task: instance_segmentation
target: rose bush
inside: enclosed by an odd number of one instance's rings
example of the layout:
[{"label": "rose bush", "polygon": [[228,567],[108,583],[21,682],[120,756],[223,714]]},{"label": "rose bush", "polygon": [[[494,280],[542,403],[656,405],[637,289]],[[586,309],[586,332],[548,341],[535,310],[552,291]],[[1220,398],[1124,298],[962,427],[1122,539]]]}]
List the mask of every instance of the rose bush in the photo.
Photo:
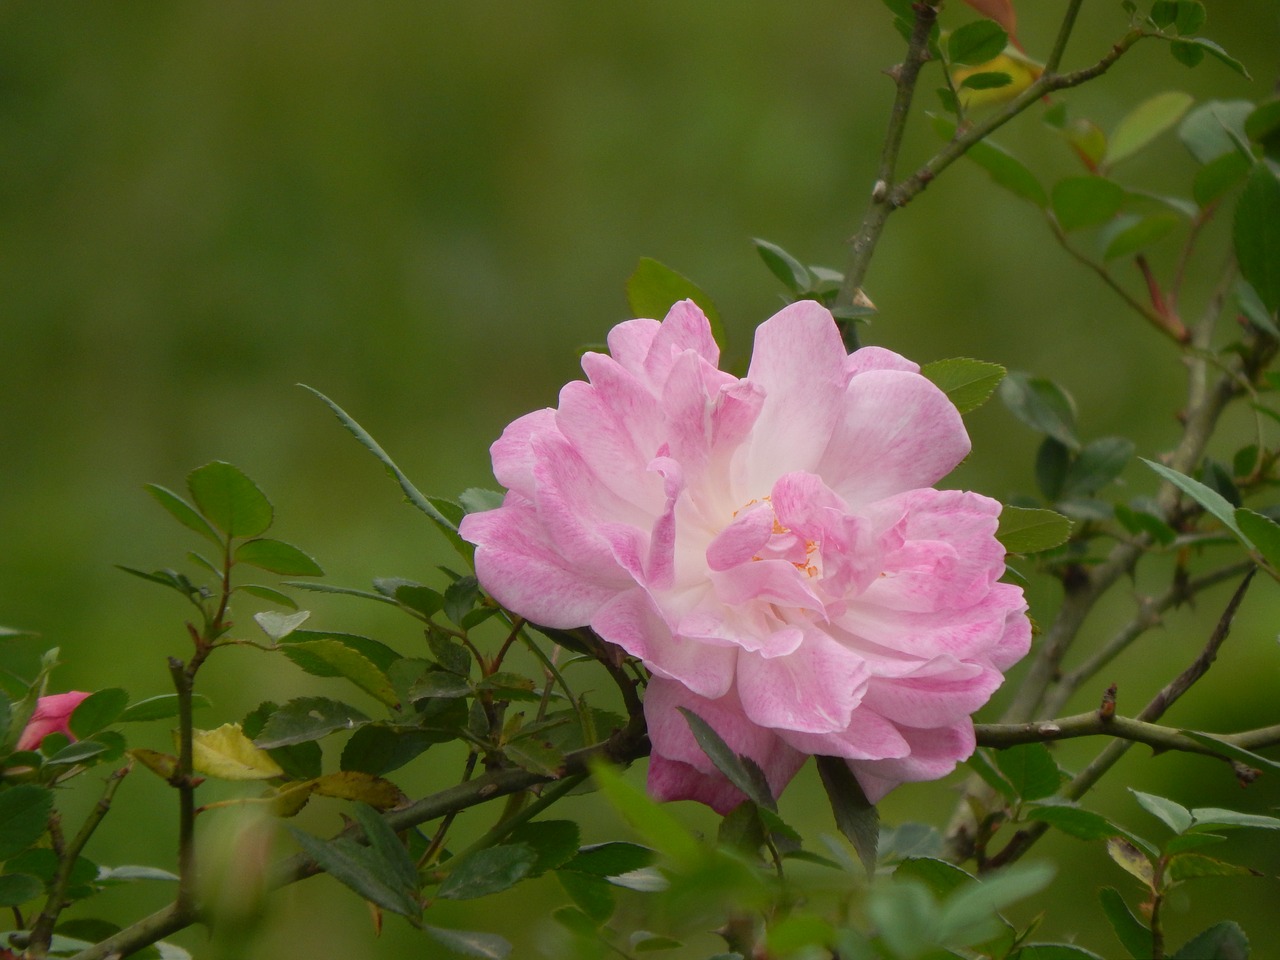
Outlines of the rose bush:
[{"label": "rose bush", "polygon": [[491,448],[495,475],[508,491],[500,508],[466,516],[461,533],[475,545],[479,581],[500,603],[533,622],[555,628],[588,626],[644,663],[651,674],[644,706],[652,744],[649,790],[663,799],[693,798],[724,812],[743,798],[700,750],[678,706],[697,712],[732,748],[757,762],[777,795],[811,753],[843,757],[873,802],[900,783],[942,777],[975,749],[971,716],[1003,681],[1002,672],[1027,652],[1030,630],[1021,589],[1001,582],[1005,552],[994,536],[1000,504],[975,493],[931,489],[969,452],[969,439],[955,407],[915,364],[882,348],[865,347],[847,355],[832,315],[814,301],[795,302],[758,327],[748,375],[742,380],[718,369],[719,352],[705,315],[690,301],[675,304],[663,322],[642,318],[618,324],[608,336],[609,355],[588,352],[581,363],[588,379],[564,386],[556,409],[542,409],[512,422]]},{"label": "rose bush", "polygon": [[75,739],[69,728],[70,717],[83,700],[90,696],[89,692],[71,691],[66,693],[50,695],[39,698],[36,708],[23,730],[16,745],[17,750],[37,750],[47,735],[57,732],[62,733],[71,739]]}]

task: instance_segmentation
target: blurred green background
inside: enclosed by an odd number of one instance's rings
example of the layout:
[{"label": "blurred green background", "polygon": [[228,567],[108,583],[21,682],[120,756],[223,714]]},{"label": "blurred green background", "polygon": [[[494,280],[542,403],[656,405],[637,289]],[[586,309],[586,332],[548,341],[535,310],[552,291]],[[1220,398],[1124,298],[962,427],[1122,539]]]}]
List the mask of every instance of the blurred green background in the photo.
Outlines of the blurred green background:
[{"label": "blurred green background", "polygon": [[[429,581],[449,550],[299,381],[328,393],[365,424],[425,491],[446,495],[491,482],[486,447],[514,416],[554,402],[557,387],[577,374],[575,351],[627,316],[622,285],[640,256],[654,256],[694,279],[716,300],[729,325],[730,355],[745,358],[753,326],[777,308],[779,288],[751,251],[750,236],[767,237],[809,262],[840,268],[869,189],[893,87],[881,73],[902,51],[886,10],[871,0],[601,3],[281,2],[46,4],[23,0],[0,6],[0,622],[43,634],[0,648],[0,663],[28,673],[44,646],[63,648],[58,689],[126,686],[136,698],[166,691],[165,655],[185,653],[181,602],[112,568],[177,565],[194,543],[144,496],[146,481],[180,489],[187,471],[214,458],[241,465],[277,503],[277,534],[314,553],[335,583],[360,586],[387,574]],[[1052,376],[1076,395],[1084,437],[1126,432],[1149,457],[1173,443],[1183,383],[1178,357],[1054,244],[1037,213],[961,162],[890,223],[866,286],[882,312],[864,338],[924,361],[965,354]],[[1157,43],[1143,45],[1099,83],[1060,98],[1107,128],[1148,94],[1174,88],[1205,97],[1264,97],[1276,77],[1280,27],[1275,0],[1209,3],[1209,33],[1253,70],[1251,84],[1211,60],[1188,72]],[[375,940],[363,905],[321,878],[281,894],[259,935],[220,956],[374,958],[441,953],[397,920]],[[1259,582],[1218,668],[1168,719],[1223,730],[1275,722],[1277,589]],[[1217,764],[1133,753],[1096,795],[1098,807],[1152,836],[1161,830],[1122,789],[1131,784],[1193,804],[1275,806],[1280,790],[1264,779],[1243,796]],[[1118,952],[1092,897],[1100,882],[1137,892],[1097,846],[1054,837],[1037,852],[1061,864],[1053,896],[1039,898],[1046,936],[1073,936],[1104,954]],[[1204,881],[1169,907],[1173,943],[1225,916],[1241,920],[1262,957],[1280,951],[1274,879]],[[87,851],[102,863],[172,863],[172,800],[158,780],[138,772],[120,793],[119,814]],[[1221,587],[1117,663],[1122,709],[1135,709],[1198,651],[1230,590]],[[1036,438],[994,404],[969,418],[976,452],[953,481],[1001,498],[1029,490]],[[518,942],[517,956],[557,955],[547,910],[567,900],[550,878],[491,902],[432,906],[432,922],[500,929]],[[251,651],[230,651],[212,661],[202,679],[219,721],[326,684]],[[1033,110],[997,136],[1050,180],[1081,171]],[[1117,171],[1129,183],[1185,195],[1193,165],[1171,135]],[[356,604],[314,601],[318,624],[373,633],[408,652],[419,642],[411,626]],[[1102,54],[1125,27],[1119,2],[1087,3],[1065,66],[1083,66]],[[946,820],[955,794],[946,784],[899,790],[882,805],[885,821]],[[1085,634],[1106,637],[1138,593],[1161,589],[1169,573],[1154,562],[1120,589]],[[1023,2],[1021,35],[1032,56],[1047,53],[1063,3]],[[1183,305],[1198,309],[1224,255],[1225,224],[1213,225]],[[832,830],[811,769],[784,800],[783,814]],[[119,921],[165,902],[167,889],[113,892],[105,904]],[[1280,870],[1276,839],[1251,837],[1235,851],[1272,876]],[[904,147],[908,165],[937,146],[925,119],[915,118]],[[455,774],[456,754],[405,781],[422,790]],[[619,831],[594,803],[578,801],[599,840]],[[1052,584],[1035,584],[1033,613],[1046,620],[1058,598]],[[160,724],[136,730],[134,743],[165,749],[169,732]],[[1059,751],[1065,766],[1080,765],[1090,750],[1075,743]],[[1128,493],[1151,492],[1152,476],[1131,468]],[[317,832],[338,823],[332,808],[308,812]],[[463,835],[482,832],[489,812],[463,815]],[[205,934],[191,930],[175,938],[201,955]],[[1214,451],[1227,458],[1238,444],[1227,432]],[[1152,258],[1167,267],[1177,247],[1166,243]],[[972,17],[954,2],[943,23]],[[919,100],[934,109],[931,72]]]}]

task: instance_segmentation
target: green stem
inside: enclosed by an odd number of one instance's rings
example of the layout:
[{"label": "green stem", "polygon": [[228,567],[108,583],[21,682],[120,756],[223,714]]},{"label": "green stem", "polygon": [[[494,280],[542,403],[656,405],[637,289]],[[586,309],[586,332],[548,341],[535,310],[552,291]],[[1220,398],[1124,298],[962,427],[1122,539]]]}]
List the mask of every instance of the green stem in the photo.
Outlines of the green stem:
[{"label": "green stem", "polygon": [[67,904],[67,893],[75,864],[80,854],[110,809],[114,795],[124,777],[129,773],[132,767],[131,763],[116,770],[108,777],[103,794],[87,815],[81,827],[69,845],[60,852],[58,868],[48,897],[41,913],[34,924],[28,949],[28,955],[34,958],[46,957],[57,919]]}]

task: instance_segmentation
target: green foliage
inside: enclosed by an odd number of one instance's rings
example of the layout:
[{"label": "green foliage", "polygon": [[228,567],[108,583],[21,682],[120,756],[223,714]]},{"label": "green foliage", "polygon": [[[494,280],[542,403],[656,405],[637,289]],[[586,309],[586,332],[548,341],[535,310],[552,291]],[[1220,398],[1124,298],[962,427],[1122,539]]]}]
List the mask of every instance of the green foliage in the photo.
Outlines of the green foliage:
[{"label": "green foliage", "polygon": [[996,537],[1010,554],[1033,554],[1054,548],[1065,542],[1069,536],[1072,526],[1071,520],[1051,510],[1023,508],[1005,505],[1002,510]]},{"label": "green foliage", "polygon": [[1005,375],[1005,369],[997,364],[965,358],[953,358],[933,362],[923,366],[920,372],[943,391],[961,414],[969,413],[986,403]]},{"label": "green foliage", "polygon": [[708,318],[716,342],[723,348],[726,341],[724,325],[717,309],[708,295],[689,279],[656,260],[642,256],[626,285],[627,300],[634,316],[661,320],[676,302],[687,299],[692,300]]}]

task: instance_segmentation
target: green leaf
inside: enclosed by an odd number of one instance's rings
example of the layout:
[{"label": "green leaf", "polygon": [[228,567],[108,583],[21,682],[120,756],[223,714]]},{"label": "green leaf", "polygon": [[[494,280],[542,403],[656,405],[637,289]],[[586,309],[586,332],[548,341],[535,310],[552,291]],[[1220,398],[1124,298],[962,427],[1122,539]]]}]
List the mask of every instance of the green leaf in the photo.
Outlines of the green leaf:
[{"label": "green leaf", "polygon": [[943,391],[962,415],[984,405],[1006,374],[1005,368],[997,364],[966,358],[951,358],[937,361],[924,365],[920,372]]},{"label": "green leaf", "polygon": [[281,642],[285,645],[321,640],[336,640],[359,653],[384,673],[388,672],[393,664],[403,659],[399,653],[381,642],[359,635],[329,631],[316,631],[298,628],[281,638]]},{"label": "green leaf", "polygon": [[1125,835],[1125,831],[1097,813],[1073,806],[1054,804],[1034,808],[1027,812],[1027,818],[1047,823],[1075,838],[1090,841]]},{"label": "green leaf", "polygon": [[1180,225],[1181,219],[1174,213],[1155,213],[1144,216],[1132,215],[1117,217],[1103,234],[1103,258],[1107,261],[1137,253],[1162,239]]},{"label": "green leaf", "polygon": [[1238,74],[1246,79],[1251,80],[1252,78],[1243,64],[1229,54],[1217,43],[1206,38],[1199,37],[1180,41],[1202,49]]},{"label": "green leaf", "polygon": [[6,873],[0,876],[0,908],[17,907],[40,896],[44,890],[44,885],[38,877],[23,873]]},{"label": "green leaf", "polygon": [[235,551],[235,562],[244,563],[279,574],[297,576],[323,576],[323,571],[315,560],[293,545],[269,538],[258,538],[241,544]]},{"label": "green leaf", "polygon": [[965,885],[978,882],[976,877],[954,864],[937,858],[917,857],[903,860],[893,873],[895,881],[913,879],[923,883],[940,901]]},{"label": "green leaf", "polygon": [[1034,943],[1025,945],[1017,952],[1011,955],[1011,960],[1105,960],[1101,956],[1086,949],[1073,944]]},{"label": "green leaf", "polygon": [[459,698],[469,696],[474,692],[470,683],[465,677],[441,670],[430,670],[411,685],[409,693],[410,700],[414,702],[425,699],[436,698]]},{"label": "green leaf", "polygon": [[615,894],[610,884],[603,878],[584,873],[568,871],[557,871],[556,876],[562,886],[582,912],[595,924],[603,923],[613,914],[616,904]]},{"label": "green leaf", "polygon": [[[675,303],[687,299],[692,300],[709,320],[715,341],[723,347],[726,338],[723,324],[717,309],[708,295],[689,279],[656,260],[646,257],[641,259],[626,284],[626,295],[634,316],[662,320]],[[501,504],[491,504],[482,508],[488,509]],[[473,512],[465,500],[469,512]]]},{"label": "green leaf", "polygon": [[1200,164],[1207,164],[1228,154],[1233,154],[1248,160],[1252,158],[1243,154],[1240,147],[1245,138],[1245,119],[1254,108],[1252,102],[1245,100],[1209,101],[1192,109],[1179,126],[1178,137]]},{"label": "green leaf", "polygon": [[1244,123],[1244,131],[1249,140],[1256,142],[1263,147],[1264,155],[1272,160],[1280,160],[1280,98],[1262,102],[1249,113]]},{"label": "green leaf", "polygon": [[338,640],[326,639],[283,644],[280,648],[284,655],[308,673],[321,677],[339,676],[344,678],[388,706],[395,707],[400,701],[387,675],[360,653]]},{"label": "green leaf", "polygon": [[161,486],[154,484],[146,484],[145,489],[161,506],[183,525],[216,544],[222,547],[222,540],[206,519],[202,516],[180,496]]},{"label": "green leaf", "polygon": [[1013,81],[1012,76],[1006,72],[996,71],[985,71],[970,74],[964,77],[959,86],[963,89],[972,89],[976,90],[995,89],[1010,85]]},{"label": "green leaf", "polygon": [[1198,831],[1205,828],[1243,828],[1280,829],[1280,819],[1264,815],[1247,813],[1219,808],[1197,808],[1190,811],[1195,821],[1193,829]]},{"label": "green leaf", "polygon": [[592,766],[592,775],[605,798],[614,808],[649,845],[660,851],[681,867],[688,868],[696,866],[703,858],[702,847],[694,837],[667,809],[650,799],[645,793],[626,781],[616,769],[605,764],[599,763]]},{"label": "green leaf", "polygon": [[1044,551],[1060,545],[1068,539],[1073,524],[1071,520],[1052,510],[1024,508],[1005,505],[1002,509],[996,536],[1009,554],[1030,554]]},{"label": "green leaf", "polygon": [[511,955],[512,945],[504,938],[495,934],[481,932],[452,930],[424,924],[422,928],[426,935],[453,952],[469,957],[477,957],[486,960],[504,960]]},{"label": "green leaf", "polygon": [[1073,451],[1080,449],[1081,445],[1075,433],[1075,405],[1071,398],[1060,386],[1045,378],[1032,377],[1025,373],[1015,371],[1007,374],[1000,386],[1000,397],[1012,414],[1022,422],[1036,431],[1055,438]]},{"label": "green leaf", "polygon": [[1042,743],[1028,743],[996,751],[996,761],[999,768],[1023,800],[1036,800],[1055,794],[1062,782],[1061,774],[1047,747]]},{"label": "green leaf", "polygon": [[776,804],[767,782],[763,783],[749,771],[743,762],[708,723],[690,709],[679,707],[679,712],[684,716],[699,746],[720,772],[739,790],[754,803],[769,810],[776,810]]},{"label": "green leaf", "polygon": [[1149,794],[1129,788],[1137,801],[1143,808],[1166,824],[1176,834],[1180,834],[1192,827],[1193,819],[1189,810],[1176,802],[1165,798]]},{"label": "green leaf", "polygon": [[[458,501],[467,514],[485,512],[501,507],[505,499],[505,492],[473,487],[466,490],[458,496]],[[704,306],[704,313],[708,312]],[[677,296],[677,300],[682,298]]]},{"label": "green leaf", "polygon": [[980,65],[993,59],[1003,52],[1008,43],[1008,34],[994,21],[982,19],[968,23],[958,28],[947,38],[946,45],[947,59],[951,64]]},{"label": "green leaf", "polygon": [[506,842],[526,845],[535,853],[536,859],[527,876],[533,878],[550,870],[560,868],[577,855],[581,832],[575,822],[567,820],[538,820],[521,824],[508,835]]},{"label": "green leaf", "polygon": [[451,870],[437,891],[437,896],[444,899],[471,899],[487,896],[509,888],[530,874],[538,860],[538,855],[527,845],[520,842],[485,848],[468,855],[459,862],[450,861]]},{"label": "green leaf", "polygon": [[1139,458],[1160,476],[1183,492],[1221,522],[1249,549],[1253,549],[1253,545],[1240,528],[1235,517],[1235,508],[1220,494],[1196,480],[1166,466],[1146,459]]},{"label": "green leaf", "polygon": [[868,801],[860,785],[843,759],[819,755],[816,760],[821,780],[831,805],[837,827],[852,844],[869,877],[874,874],[879,836],[879,817],[875,806]]},{"label": "green leaf", "polygon": [[383,865],[384,877],[394,883],[416,900],[416,892],[419,879],[416,864],[403,843],[377,810],[366,803],[356,801],[351,808],[352,814],[363,832],[369,849]]},{"label": "green leaf", "polygon": [[1154,954],[1154,946],[1150,929],[1132,913],[1119,892],[1111,887],[1104,887],[1099,890],[1099,897],[1103,910],[1117,937],[1134,960],[1149,960]]},{"label": "green leaf", "polygon": [[652,849],[635,844],[619,841],[605,843],[582,847],[576,855],[564,865],[563,869],[591,874],[602,877],[614,877],[650,866],[656,862],[656,855]]},{"label": "green leaf", "polygon": [[1249,942],[1244,932],[1239,925],[1232,921],[1224,921],[1206,929],[1186,943],[1173,955],[1172,960],[1249,960],[1250,953]]},{"label": "green leaf", "polygon": [[92,694],[81,702],[75,709],[69,719],[69,727],[78,739],[87,738],[115,722],[120,718],[128,703],[129,694],[121,688],[108,688]]},{"label": "green leaf", "polygon": [[809,291],[814,284],[814,278],[808,269],[781,247],[760,238],[753,238],[752,242],[755,246],[759,255],[771,272],[794,294],[801,294]]},{"label": "green leaf", "polygon": [[255,741],[260,748],[268,749],[317,740],[337,730],[351,730],[370,721],[368,717],[348,704],[321,697],[304,697],[291,700],[272,714],[261,734]]},{"label": "green leaf", "polygon": [[1062,488],[1061,496],[1065,498],[1090,496],[1117,478],[1134,455],[1135,445],[1132,440],[1122,437],[1106,437],[1089,443],[1080,452],[1067,471]]},{"label": "green leaf", "polygon": [[978,750],[967,760],[968,764],[988,786],[995,790],[1011,803],[1017,800],[1017,794],[1012,784],[989,762],[986,751]]},{"label": "green leaf", "polygon": [[1261,770],[1271,770],[1280,772],[1280,763],[1269,758],[1237,746],[1227,741],[1197,731],[1183,730],[1180,734],[1196,741],[1224,755]]},{"label": "green leaf", "polygon": [[1147,534],[1157,543],[1166,546],[1173,543],[1178,534],[1162,520],[1153,514],[1131,508],[1123,504],[1116,504],[1114,508],[1116,518],[1132,535]]},{"label": "green leaf", "polygon": [[363,772],[378,776],[382,776],[404,765],[419,756],[435,743],[441,742],[444,738],[426,730],[396,728],[378,724],[370,724],[358,728],[343,748],[340,765],[342,770]]},{"label": "green leaf", "polygon": [[1049,884],[1055,872],[1054,866],[1046,863],[1020,864],[986,876],[982,881],[963,886],[944,902],[940,923],[940,938],[942,942],[966,945],[990,940],[999,933],[999,926],[1006,925],[997,913],[1005,907],[1038,892]]},{"label": "green leaf", "polygon": [[223,461],[215,461],[191,472],[187,478],[188,489],[198,509],[207,520],[229,537],[257,537],[270,527],[273,520],[273,510],[271,504],[252,480],[236,467]]},{"label": "green leaf", "polygon": [[1190,95],[1176,91],[1167,91],[1147,99],[1119,121],[1111,136],[1104,164],[1110,166],[1136,153],[1165,131],[1170,129],[1180,121],[1195,100]]},{"label": "green leaf", "polygon": [[1100,176],[1083,176],[1064,179],[1055,184],[1052,190],[1052,207],[1054,215],[1062,229],[1068,232],[1086,227],[1097,226],[1110,221],[1123,206],[1126,196],[1125,189],[1113,181]]},{"label": "green leaf", "polygon": [[528,738],[515,740],[504,745],[503,751],[508,758],[521,768],[540,775],[557,778],[563,775],[565,768],[564,754],[547,743]]},{"label": "green leaf", "polygon": [[53,805],[53,795],[50,790],[31,784],[20,784],[0,793],[0,861],[7,860],[36,843],[45,832]]},{"label": "green leaf", "polygon": [[[1050,203],[1048,196],[1037,178],[1022,162],[989,140],[982,140],[973,144],[966,152],[965,156],[986,171],[999,186],[1042,209]],[[936,116],[932,118],[935,130],[945,139],[950,140],[956,133],[956,124],[944,117]]]},{"label": "green leaf", "polygon": [[[347,430],[371,453],[382,463],[389,473],[398,483],[409,502],[432,520],[464,559],[470,563],[474,555],[474,546],[461,539],[457,532],[457,525],[461,515],[461,508],[447,499],[424,496],[367,431],[338,405],[320,392],[302,383],[303,388],[314,395],[327,405]],[[447,513],[455,513],[457,518],[451,518]]]},{"label": "green leaf", "polygon": [[450,584],[446,589],[443,596],[443,613],[454,623],[461,626],[463,620],[479,600],[479,588],[475,576],[464,576]]},{"label": "green leaf", "polygon": [[1222,198],[1227,192],[1245,180],[1253,165],[1250,159],[1234,152],[1214,159],[1199,170],[1193,179],[1192,194],[1197,204],[1203,208]]},{"label": "green leaf", "polygon": [[364,898],[385,909],[416,921],[422,910],[416,887],[416,867],[413,884],[406,884],[401,875],[403,865],[394,858],[389,860],[383,855],[385,851],[362,845],[349,838],[325,841],[290,825],[288,828],[305,853],[329,874]]},{"label": "green leaf", "polygon": [[1037,486],[1044,497],[1051,502],[1056,501],[1061,494],[1072,459],[1070,450],[1063,444],[1052,437],[1046,437],[1037,450],[1035,465],[1035,474]]},{"label": "green leaf", "polygon": [[298,607],[296,602],[288,595],[273,588],[258,584],[239,584],[232,589],[236,592],[241,592],[284,607],[293,611],[297,611]]},{"label": "green leaf", "polygon": [[1257,551],[1273,570],[1280,570],[1280,526],[1268,517],[1247,508],[1237,508],[1233,514],[1241,531],[1254,545]]},{"label": "green leaf", "polygon": [[1264,162],[1255,164],[1236,208],[1233,230],[1234,246],[1241,273],[1256,292],[1269,313],[1274,315],[1280,308],[1280,180],[1269,165]]},{"label": "green leaf", "polygon": [[1182,853],[1169,857],[1166,869],[1166,878],[1176,882],[1207,877],[1248,876],[1256,875],[1256,871],[1246,867],[1196,853]]},{"label": "green leaf", "polygon": [[[125,708],[118,718],[118,722],[138,722],[169,718],[177,716],[179,711],[178,695],[174,694],[163,694],[141,700]],[[207,698],[199,694],[193,694],[193,708],[206,707],[211,704]]]}]

